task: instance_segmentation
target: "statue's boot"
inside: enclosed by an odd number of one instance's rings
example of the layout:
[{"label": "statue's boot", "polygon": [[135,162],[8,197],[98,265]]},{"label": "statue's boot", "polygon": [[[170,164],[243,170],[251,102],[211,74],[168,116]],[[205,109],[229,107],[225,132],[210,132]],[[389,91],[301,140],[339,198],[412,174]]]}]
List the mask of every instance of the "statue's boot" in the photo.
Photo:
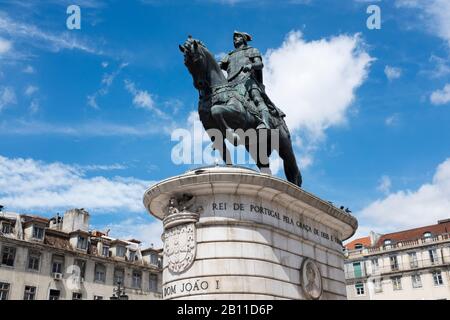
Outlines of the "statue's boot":
[{"label": "statue's boot", "polygon": [[256,127],[256,130],[265,129],[270,129],[269,122],[269,111],[267,110],[263,110],[261,113],[261,120],[260,124]]}]

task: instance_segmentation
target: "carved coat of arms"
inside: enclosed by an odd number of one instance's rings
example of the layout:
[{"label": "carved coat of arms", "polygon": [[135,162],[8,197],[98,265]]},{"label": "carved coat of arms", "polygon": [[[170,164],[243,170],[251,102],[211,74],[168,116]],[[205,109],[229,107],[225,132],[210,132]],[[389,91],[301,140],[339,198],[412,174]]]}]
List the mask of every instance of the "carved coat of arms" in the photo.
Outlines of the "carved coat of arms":
[{"label": "carved coat of arms", "polygon": [[169,203],[168,210],[168,214],[163,221],[165,229],[163,236],[164,246],[164,254],[170,271],[174,273],[181,273],[188,269],[194,262],[196,254],[196,229],[195,224],[199,218],[198,212],[202,210],[201,206],[193,209],[194,203],[193,197],[183,195],[183,197],[179,199],[172,198]]},{"label": "carved coat of arms", "polygon": [[164,253],[167,260],[169,269],[175,273],[179,273],[185,271],[194,261],[196,253],[196,232],[194,223],[187,224],[176,226],[169,229],[164,233]]}]

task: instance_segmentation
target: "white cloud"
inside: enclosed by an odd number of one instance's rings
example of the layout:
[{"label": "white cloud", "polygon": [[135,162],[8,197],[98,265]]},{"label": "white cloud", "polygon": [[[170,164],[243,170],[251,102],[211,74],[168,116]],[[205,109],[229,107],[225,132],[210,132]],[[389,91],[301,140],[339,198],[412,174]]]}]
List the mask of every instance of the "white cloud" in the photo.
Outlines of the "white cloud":
[{"label": "white cloud", "polygon": [[7,34],[16,40],[14,41],[17,42],[24,41],[26,45],[30,45],[44,49],[57,52],[63,50],[79,50],[87,53],[100,55],[102,52],[89,43],[77,39],[73,32],[68,32],[57,34],[50,32],[44,31],[33,25],[15,21],[4,15],[0,15],[0,34]]},{"label": "white cloud", "polygon": [[135,83],[129,80],[125,80],[124,82],[126,90],[133,96],[133,103],[136,107],[148,110],[153,112],[160,117],[165,118],[169,118],[166,114],[157,108],[154,98],[152,94],[145,90],[141,90],[137,89]]},{"label": "white cloud", "polygon": [[432,93],[430,97],[431,104],[440,105],[446,104],[450,102],[450,83],[449,83],[445,85],[445,87],[441,90],[437,90]]},{"label": "white cloud", "polygon": [[286,113],[286,120],[294,141],[301,142],[301,146],[295,142],[296,147],[301,153],[297,155],[302,169],[312,165],[314,161],[314,154],[320,142],[324,140],[328,128],[345,124],[348,119],[349,110],[355,98],[355,90],[361,86],[367,77],[370,65],[373,60],[363,49],[364,43],[358,34],[353,36],[343,35],[308,42],[302,38],[302,33],[298,31],[292,31],[287,36],[285,40],[279,48],[268,50],[264,56],[265,72],[265,83],[268,95],[276,105]]},{"label": "white cloud", "polygon": [[81,170],[84,171],[104,171],[119,170],[123,170],[127,168],[127,166],[120,164],[115,163],[117,164],[107,165],[77,165],[76,168]]},{"label": "white cloud", "polygon": [[91,107],[95,109],[99,109],[100,108],[97,102],[98,97],[104,96],[108,94],[110,88],[119,74],[121,73],[124,68],[128,66],[128,63],[121,63],[116,70],[110,73],[106,73],[102,75],[101,85],[100,89],[91,95],[87,96],[87,104]]},{"label": "white cloud", "polygon": [[13,121],[4,121],[0,122],[0,135],[61,135],[79,137],[83,136],[92,137],[127,136],[137,136],[141,137],[146,136],[164,134],[169,134],[175,126],[174,122],[169,122],[162,129],[160,123],[148,122],[133,124],[126,124],[97,121],[91,121],[83,123],[73,124],[57,124],[35,121],[28,121],[20,119]]},{"label": "white cloud", "polygon": [[385,176],[382,176],[377,187],[377,190],[386,194],[388,194],[392,185],[392,184],[391,180],[389,176],[383,175]]},{"label": "white cloud", "polygon": [[161,236],[163,232],[163,227],[161,221],[157,220],[151,221],[150,214],[148,218],[138,216],[131,218],[115,223],[108,224],[98,229],[102,229],[100,230],[111,229],[109,235],[115,238],[126,239],[131,239],[133,238],[142,241],[142,247],[149,247],[152,243],[155,248],[162,248],[162,243]]},{"label": "white cloud", "polygon": [[29,85],[25,90],[25,95],[30,96],[37,92],[39,89],[38,87],[31,85]]},{"label": "white cloud", "polygon": [[450,215],[449,211],[450,205],[450,157],[438,166],[431,182],[423,184],[416,190],[403,190],[387,195],[385,198],[377,200],[365,207],[357,216],[363,219],[363,225],[370,226],[372,230],[379,232],[388,232],[433,224],[437,223],[438,220],[448,218]]},{"label": "white cloud", "polygon": [[386,65],[384,72],[389,81],[400,78],[402,73],[402,70],[399,68]]},{"label": "white cloud", "polygon": [[13,88],[9,87],[0,87],[0,112],[6,107],[17,103],[17,100],[15,92]]},{"label": "white cloud", "polygon": [[430,62],[434,64],[435,65],[434,70],[430,71],[423,71],[426,73],[431,74],[432,79],[433,78],[438,78],[448,76],[450,73],[450,60],[434,55],[431,55],[430,60]]},{"label": "white cloud", "polygon": [[0,55],[9,52],[12,47],[12,43],[9,41],[2,38],[0,38]]},{"label": "white cloud", "polygon": [[346,122],[348,110],[355,97],[355,91],[366,79],[372,58],[361,48],[363,44],[359,35],[349,36],[343,35],[330,38],[307,42],[303,39],[300,31],[290,32],[280,48],[269,50],[265,56],[265,82],[269,96],[287,115],[286,120],[291,131],[304,131],[314,140],[319,140],[325,136],[325,130],[330,127],[341,125]]},{"label": "white cloud", "polygon": [[420,9],[423,13],[420,17],[425,25],[429,31],[442,39],[447,42],[447,44],[450,48],[450,1],[446,0],[396,0],[395,4],[398,7],[411,8],[416,9]]},{"label": "white cloud", "polygon": [[35,73],[35,69],[30,65],[27,66],[21,71],[28,74],[32,74]]},{"label": "white cloud", "polygon": [[99,106],[97,102],[97,98],[98,94],[93,94],[95,95],[91,95],[87,96],[87,102],[88,106],[89,106],[95,109],[99,109]]},{"label": "white cloud", "polygon": [[38,100],[37,99],[33,99],[30,104],[29,109],[30,113],[33,114],[38,112],[40,108],[40,105]]},{"label": "white cloud", "polygon": [[386,118],[385,121],[385,125],[388,126],[392,127],[397,125],[399,123],[400,119],[400,117],[398,113],[391,115]]},{"label": "white cloud", "polygon": [[155,182],[123,177],[106,178],[102,176],[86,177],[83,171],[76,166],[59,163],[46,163],[30,159],[12,159],[0,156],[0,203],[14,210],[53,210],[80,207],[86,208],[90,211],[113,212],[121,211],[136,212],[146,212],[142,202],[144,191]]}]

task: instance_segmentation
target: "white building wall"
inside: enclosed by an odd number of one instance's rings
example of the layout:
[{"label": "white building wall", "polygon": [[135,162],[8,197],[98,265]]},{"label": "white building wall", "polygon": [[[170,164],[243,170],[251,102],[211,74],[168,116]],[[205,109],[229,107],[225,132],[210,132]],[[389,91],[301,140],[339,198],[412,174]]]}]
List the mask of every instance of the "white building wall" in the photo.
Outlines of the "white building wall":
[{"label": "white building wall", "polygon": [[[112,258],[93,257],[85,254],[78,254],[74,252],[55,250],[46,246],[0,237],[0,251],[5,245],[16,248],[16,254],[13,268],[2,264],[0,259],[0,282],[9,283],[10,287],[8,298],[12,300],[22,300],[24,297],[25,286],[32,286],[36,287],[36,300],[48,300],[50,289],[61,290],[60,300],[71,300],[73,292],[82,292],[82,299],[92,300],[95,295],[108,299],[112,296],[114,287],[113,282],[114,269],[117,265],[125,269],[125,290],[130,299],[161,299],[161,273],[157,268],[145,266],[140,262],[135,264],[130,262],[121,261],[117,261]],[[78,286],[73,281],[73,276],[70,272],[75,258],[86,260],[87,262],[84,282]],[[62,254],[65,256],[64,267],[64,280],[53,280],[52,269],[52,258],[53,254]],[[39,271],[34,271],[28,270],[28,258],[30,250],[36,250],[41,252],[40,266]],[[99,283],[94,281],[95,263],[101,263],[105,265],[106,269],[106,278],[105,283]],[[143,276],[141,284],[142,289],[135,289],[131,288],[132,272],[135,269],[141,270]],[[158,274],[158,292],[149,292],[149,273],[153,273]]]},{"label": "white building wall", "polygon": [[[443,238],[439,241],[424,245],[408,246],[394,250],[380,251],[371,254],[367,249],[351,253],[345,264],[345,273],[347,281],[346,291],[348,300],[384,300],[407,299],[421,300],[450,299],[450,238]],[[360,278],[356,278],[354,273],[353,266],[353,262],[360,262],[362,269],[367,271],[367,275]],[[422,286],[419,288],[413,288],[412,274],[420,274]],[[394,290],[392,277],[401,276],[401,282],[402,286],[401,290]],[[440,271],[443,283],[442,285],[435,285],[432,272]],[[409,253],[416,252],[418,267],[412,269]],[[372,280],[382,278],[381,286],[383,291],[377,293],[372,282]],[[391,267],[390,257],[396,255],[399,268],[397,271],[393,271]],[[435,263],[431,263],[429,251],[432,249],[436,249],[438,259]],[[374,273],[371,260],[378,257],[379,269],[379,273]],[[355,284],[359,283],[364,285],[364,294],[357,296]]]}]

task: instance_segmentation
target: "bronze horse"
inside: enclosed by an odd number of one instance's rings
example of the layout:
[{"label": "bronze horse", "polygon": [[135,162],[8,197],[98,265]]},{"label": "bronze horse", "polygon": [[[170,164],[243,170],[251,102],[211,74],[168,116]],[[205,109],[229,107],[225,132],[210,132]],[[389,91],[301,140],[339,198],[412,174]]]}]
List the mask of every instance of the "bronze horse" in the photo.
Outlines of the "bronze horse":
[{"label": "bronze horse", "polygon": [[[231,165],[230,153],[225,144],[225,138],[235,145],[243,144],[254,160],[261,172],[270,172],[268,160],[273,150],[270,133],[263,135],[258,134],[257,146],[264,144],[267,151],[261,155],[258,149],[251,147],[248,140],[240,138],[231,132],[244,131],[257,128],[256,115],[249,106],[244,97],[245,93],[236,85],[228,82],[214,57],[208,50],[201,41],[190,38],[183,44],[178,47],[184,55],[184,62],[193,78],[194,86],[199,92],[199,116],[204,128],[208,133],[213,143],[213,147],[219,151],[225,163]],[[292,145],[289,131],[283,117],[272,114],[269,119],[270,131],[277,131],[278,146],[277,151],[283,162],[285,174],[288,181],[300,187],[302,183],[302,178],[296,160]],[[210,134],[211,129],[220,130],[222,141],[217,141],[216,136]]]}]

